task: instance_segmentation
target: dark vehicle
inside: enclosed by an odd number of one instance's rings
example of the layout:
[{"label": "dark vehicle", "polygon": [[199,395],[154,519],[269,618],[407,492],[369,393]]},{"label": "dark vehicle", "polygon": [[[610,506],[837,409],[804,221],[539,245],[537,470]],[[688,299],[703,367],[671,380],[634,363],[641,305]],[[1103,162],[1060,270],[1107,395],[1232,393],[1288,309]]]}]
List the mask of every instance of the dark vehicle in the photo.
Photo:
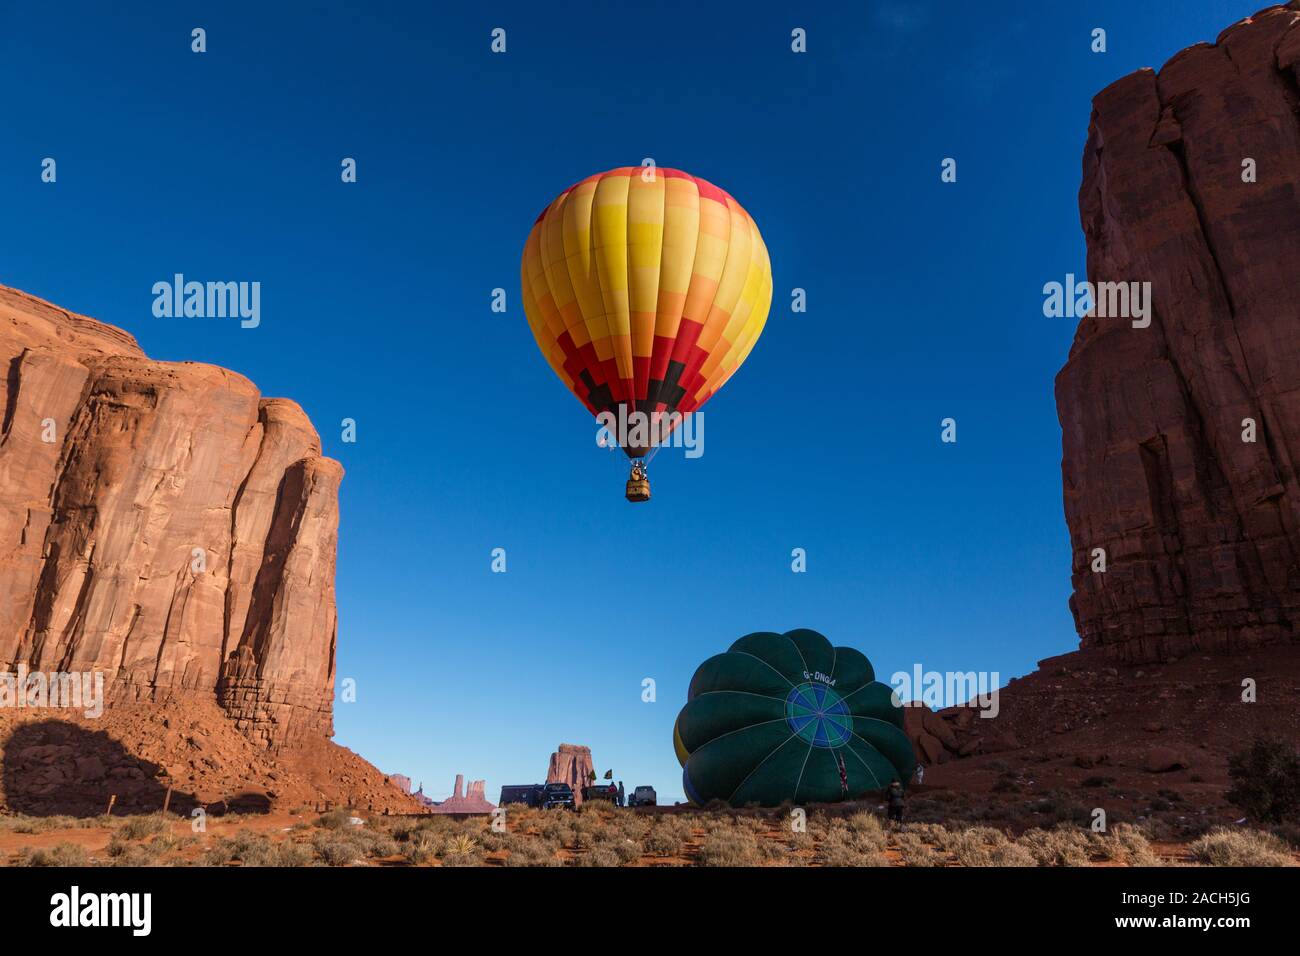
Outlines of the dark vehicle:
[{"label": "dark vehicle", "polygon": [[612,784],[593,784],[582,789],[582,796],[584,801],[593,800],[605,800],[617,806],[618,796],[618,791],[616,786]]},{"label": "dark vehicle", "polygon": [[575,805],[574,792],[568,784],[560,783],[549,783],[543,786],[539,799],[539,805],[541,809],[551,809],[555,808],[574,809]]},{"label": "dark vehicle", "polygon": [[628,799],[628,807],[647,806],[657,806],[657,794],[655,790],[652,786],[637,786]]},{"label": "dark vehicle", "polygon": [[530,807],[539,807],[544,787],[540,784],[530,784],[528,785],[506,785],[501,788],[498,804],[502,806],[509,804],[523,804]]}]

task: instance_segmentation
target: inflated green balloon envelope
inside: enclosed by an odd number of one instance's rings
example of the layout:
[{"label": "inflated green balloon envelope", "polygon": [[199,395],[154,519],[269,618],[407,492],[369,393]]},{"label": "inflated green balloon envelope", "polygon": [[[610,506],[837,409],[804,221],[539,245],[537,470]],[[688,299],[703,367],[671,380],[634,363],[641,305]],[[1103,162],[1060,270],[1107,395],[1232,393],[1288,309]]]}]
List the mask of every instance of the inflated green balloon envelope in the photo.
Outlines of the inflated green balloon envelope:
[{"label": "inflated green balloon envelope", "polygon": [[757,632],[738,639],[725,653],[709,658],[698,668],[690,684],[688,699],[674,726],[674,745],[682,765],[686,797],[699,804],[721,799],[732,805],[831,802],[856,799],[878,792],[896,778],[906,786],[915,768],[915,753],[903,729],[903,715],[890,686],[876,681],[869,659],[853,648],[835,647],[817,631],[799,629],[784,633]]}]

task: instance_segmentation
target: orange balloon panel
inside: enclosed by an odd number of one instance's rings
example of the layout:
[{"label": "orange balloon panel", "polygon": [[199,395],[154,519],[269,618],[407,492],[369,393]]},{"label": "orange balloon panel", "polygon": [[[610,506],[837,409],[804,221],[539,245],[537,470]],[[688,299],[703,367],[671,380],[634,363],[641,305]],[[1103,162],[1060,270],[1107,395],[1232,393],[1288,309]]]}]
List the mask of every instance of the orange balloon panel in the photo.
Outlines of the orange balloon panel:
[{"label": "orange balloon panel", "polygon": [[772,279],[768,253],[755,222],[731,196],[706,181],[675,169],[624,167],[589,177],[563,192],[538,216],[524,247],[521,276],[525,312],[538,346],[554,371],[594,416],[604,412],[689,413],[701,407],[741,365],[761,334],[771,303]]}]

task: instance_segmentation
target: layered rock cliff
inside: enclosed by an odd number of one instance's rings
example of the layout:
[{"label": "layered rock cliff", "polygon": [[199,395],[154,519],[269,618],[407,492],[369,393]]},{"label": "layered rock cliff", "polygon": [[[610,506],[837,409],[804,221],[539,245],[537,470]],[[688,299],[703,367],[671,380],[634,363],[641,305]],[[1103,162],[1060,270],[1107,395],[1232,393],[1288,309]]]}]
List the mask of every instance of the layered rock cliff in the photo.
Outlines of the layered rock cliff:
[{"label": "layered rock cliff", "polygon": [[1173,57],[1158,73],[1143,69],[1116,82],[1096,96],[1084,157],[1080,207],[1091,282],[1151,282],[1152,319],[1144,329],[1123,318],[1085,317],[1055,386],[1063,441],[1065,511],[1073,549],[1074,613],[1082,645],[1128,661],[1163,660],[1195,648],[1233,650],[1279,640],[1294,641],[1300,624],[1300,273],[1300,3],[1266,10]]},{"label": "layered rock cliff", "polygon": [[0,518],[0,669],[106,673],[110,701],[169,701],[189,695],[218,703],[246,736],[271,749],[331,735],[336,623],[334,577],[341,465],[321,455],[320,439],[302,410],[290,400],[263,399],[251,381],[213,365],[151,361],[127,333],[0,285]]}]

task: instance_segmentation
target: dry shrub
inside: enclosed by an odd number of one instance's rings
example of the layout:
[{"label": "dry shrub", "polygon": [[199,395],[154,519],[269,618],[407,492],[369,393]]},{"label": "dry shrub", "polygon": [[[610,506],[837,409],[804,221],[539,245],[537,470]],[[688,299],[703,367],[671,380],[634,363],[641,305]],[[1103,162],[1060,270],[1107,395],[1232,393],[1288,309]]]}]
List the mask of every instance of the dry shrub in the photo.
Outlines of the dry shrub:
[{"label": "dry shrub", "polygon": [[590,867],[615,867],[620,866],[622,862],[617,854],[610,846],[596,846],[586,853],[579,861],[579,865]]},{"label": "dry shrub", "polygon": [[436,855],[441,845],[440,840],[430,832],[417,830],[410,833],[407,838],[401,845],[401,853],[408,863],[415,864],[426,863]]},{"label": "dry shrub", "polygon": [[335,830],[351,827],[350,821],[353,815],[352,811],[347,809],[340,809],[323,814],[317,818],[314,825],[319,828]]},{"label": "dry shrub", "polygon": [[462,833],[451,837],[444,842],[440,850],[439,857],[443,866],[475,866],[481,864],[482,858],[478,841],[466,833]]},{"label": "dry shrub", "polygon": [[691,837],[692,828],[688,821],[682,818],[662,817],[649,830],[644,841],[646,850],[653,855],[662,857],[682,855],[683,844]]},{"label": "dry shrub", "polygon": [[974,867],[983,867],[1001,865],[995,862],[994,852],[1008,843],[1005,833],[992,827],[976,826],[949,833],[943,848],[953,854],[954,860],[959,866]]},{"label": "dry shrub", "polygon": [[1293,866],[1294,862],[1286,843],[1272,834],[1263,831],[1218,827],[1191,844],[1189,849],[1195,861],[1212,866]]},{"label": "dry shrub", "polygon": [[846,818],[845,823],[848,829],[856,834],[861,838],[877,841],[882,848],[887,840],[885,831],[878,816],[870,811],[859,811]]},{"label": "dry shrub", "polygon": [[759,844],[759,840],[752,834],[741,829],[729,828],[719,828],[706,835],[697,857],[697,865],[717,867],[761,865],[766,856]]},{"label": "dry shrub", "polygon": [[1091,844],[1090,835],[1083,831],[1066,828],[1047,830],[1035,828],[1022,835],[1016,843],[1031,854],[1039,866],[1086,866],[1090,863],[1089,851]]},{"label": "dry shrub", "polygon": [[21,814],[0,816],[0,829],[22,834],[33,834],[59,829],[72,829],[96,827],[110,827],[117,823],[115,819],[103,815],[90,818],[78,818],[65,815],[43,816],[29,816]]},{"label": "dry shrub", "polygon": [[304,844],[286,840],[277,847],[277,859],[272,865],[283,867],[304,867],[313,865],[315,861],[315,855],[310,846]]},{"label": "dry shrub", "polygon": [[314,852],[321,861],[330,866],[347,866],[361,861],[362,855],[358,846],[349,840],[327,839],[313,841]]},{"label": "dry shrub", "polygon": [[818,859],[823,866],[834,867],[854,866],[854,867],[887,865],[887,861],[874,846],[856,841],[832,841],[822,846]]},{"label": "dry shrub", "polygon": [[80,867],[89,865],[89,858],[84,848],[78,844],[64,841],[52,847],[39,849],[23,848],[18,865],[34,867]]},{"label": "dry shrub", "polygon": [[311,843],[312,848],[320,860],[332,866],[341,866],[364,861],[368,858],[378,858],[398,855],[399,851],[397,843],[383,834],[372,833],[358,828],[321,833],[314,836]]},{"label": "dry shrub", "polygon": [[926,834],[919,832],[901,832],[896,835],[895,840],[903,865],[911,867],[918,867],[941,866],[945,861],[942,854],[935,849],[926,838]]},{"label": "dry shrub", "polygon": [[643,844],[639,841],[626,838],[617,838],[611,845],[612,850],[622,863],[629,864],[637,861],[644,855],[645,851]]},{"label": "dry shrub", "polygon": [[567,815],[553,813],[543,818],[538,825],[538,833],[544,839],[552,841],[562,845],[571,845],[574,840],[574,829]]},{"label": "dry shrub", "polygon": [[989,865],[997,867],[1033,867],[1038,865],[1034,856],[1030,851],[1016,843],[1009,842],[995,848],[991,852],[991,860]]},{"label": "dry shrub", "polygon": [[160,813],[130,817],[117,831],[117,835],[125,839],[136,840],[164,832],[169,829],[169,818]]},{"label": "dry shrub", "polygon": [[1146,836],[1140,828],[1131,824],[1119,823],[1110,828],[1106,836],[1097,840],[1096,844],[1107,859],[1133,866],[1153,866],[1160,865],[1160,860],[1153,850]]},{"label": "dry shrub", "polygon": [[523,838],[511,846],[505,865],[511,867],[562,866],[563,862],[558,855],[559,846],[543,839]]}]

